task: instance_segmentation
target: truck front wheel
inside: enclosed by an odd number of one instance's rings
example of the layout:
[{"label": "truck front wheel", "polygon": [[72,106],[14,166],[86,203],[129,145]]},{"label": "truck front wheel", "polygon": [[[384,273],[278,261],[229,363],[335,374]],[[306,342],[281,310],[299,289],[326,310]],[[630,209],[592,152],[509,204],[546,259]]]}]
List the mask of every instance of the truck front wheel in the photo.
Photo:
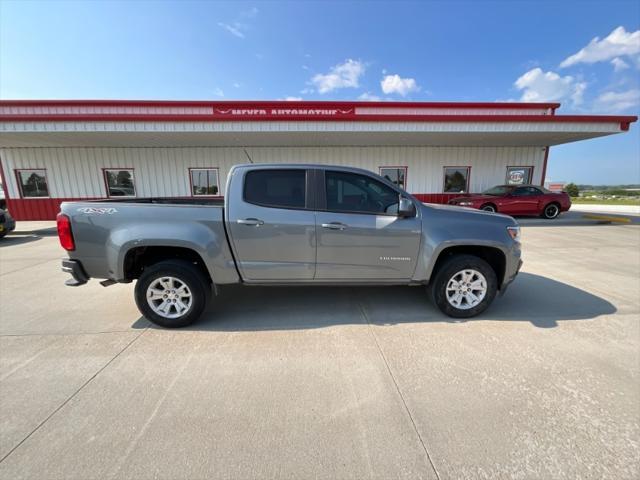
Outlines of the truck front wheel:
[{"label": "truck front wheel", "polygon": [[181,260],[167,260],[156,263],[145,269],[136,283],[135,292],[135,299],[139,310],[150,321],[160,326],[168,328],[176,328],[190,325],[200,317],[207,303],[211,291],[209,283],[201,271],[192,263]]},{"label": "truck front wheel", "polygon": [[451,317],[458,318],[468,318],[482,313],[493,301],[497,292],[497,279],[493,268],[484,260],[473,255],[462,254],[453,256],[446,260],[441,266],[430,284],[431,295],[434,302],[442,312]]}]

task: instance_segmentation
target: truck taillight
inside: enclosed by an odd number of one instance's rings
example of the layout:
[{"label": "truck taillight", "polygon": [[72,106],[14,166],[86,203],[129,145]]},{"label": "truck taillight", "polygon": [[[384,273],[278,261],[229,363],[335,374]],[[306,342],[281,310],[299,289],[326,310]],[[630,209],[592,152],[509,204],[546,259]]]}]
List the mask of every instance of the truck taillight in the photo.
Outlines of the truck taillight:
[{"label": "truck taillight", "polygon": [[56,218],[57,222],[57,229],[60,243],[63,248],[68,251],[73,251],[75,248],[75,244],[72,232],[70,218],[66,215],[62,213],[59,213]]}]

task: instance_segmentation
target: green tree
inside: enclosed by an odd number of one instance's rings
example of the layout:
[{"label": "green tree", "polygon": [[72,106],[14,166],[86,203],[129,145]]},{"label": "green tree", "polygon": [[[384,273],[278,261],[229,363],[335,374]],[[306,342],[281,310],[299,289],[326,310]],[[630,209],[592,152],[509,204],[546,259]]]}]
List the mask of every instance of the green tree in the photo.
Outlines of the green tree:
[{"label": "green tree", "polygon": [[569,183],[565,185],[564,190],[568,193],[570,197],[578,197],[579,195],[579,189],[577,185],[573,183]]}]

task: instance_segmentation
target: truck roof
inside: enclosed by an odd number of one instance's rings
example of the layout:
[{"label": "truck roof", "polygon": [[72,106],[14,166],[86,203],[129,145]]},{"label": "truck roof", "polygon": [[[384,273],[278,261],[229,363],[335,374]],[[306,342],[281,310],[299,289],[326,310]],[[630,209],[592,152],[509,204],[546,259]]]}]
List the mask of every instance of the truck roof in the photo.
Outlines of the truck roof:
[{"label": "truck roof", "polygon": [[312,169],[333,170],[369,174],[376,173],[369,170],[355,167],[334,165],[322,164],[309,164],[287,163],[247,163],[243,164],[233,165],[232,170],[257,167],[262,168],[273,168],[288,169],[290,168],[299,169],[297,168]]}]

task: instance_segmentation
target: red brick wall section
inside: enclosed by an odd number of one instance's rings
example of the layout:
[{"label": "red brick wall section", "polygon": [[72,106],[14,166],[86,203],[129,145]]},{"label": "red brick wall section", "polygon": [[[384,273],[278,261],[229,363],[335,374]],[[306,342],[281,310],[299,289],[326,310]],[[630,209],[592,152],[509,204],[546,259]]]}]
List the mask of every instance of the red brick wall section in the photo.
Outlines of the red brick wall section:
[{"label": "red brick wall section", "polygon": [[77,201],[92,200],[87,198],[80,199],[78,198],[55,198],[39,199],[34,198],[30,199],[7,199],[7,208],[14,219],[23,221],[32,220],[55,220],[57,214],[60,210],[60,203],[67,201]]},{"label": "red brick wall section", "polygon": [[447,204],[451,199],[466,195],[459,193],[424,193],[420,194],[413,194],[419,200],[424,203]]}]

